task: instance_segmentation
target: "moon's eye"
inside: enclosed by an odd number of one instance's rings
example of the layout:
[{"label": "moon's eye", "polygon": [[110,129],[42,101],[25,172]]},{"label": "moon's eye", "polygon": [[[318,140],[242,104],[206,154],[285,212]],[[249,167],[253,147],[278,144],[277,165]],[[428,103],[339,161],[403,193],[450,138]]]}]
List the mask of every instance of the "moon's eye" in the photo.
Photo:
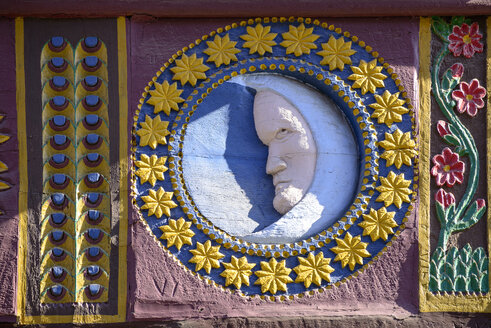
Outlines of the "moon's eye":
[{"label": "moon's eye", "polygon": [[275,138],[280,140],[283,139],[288,136],[291,132],[291,131],[285,128],[282,128],[277,131]]}]

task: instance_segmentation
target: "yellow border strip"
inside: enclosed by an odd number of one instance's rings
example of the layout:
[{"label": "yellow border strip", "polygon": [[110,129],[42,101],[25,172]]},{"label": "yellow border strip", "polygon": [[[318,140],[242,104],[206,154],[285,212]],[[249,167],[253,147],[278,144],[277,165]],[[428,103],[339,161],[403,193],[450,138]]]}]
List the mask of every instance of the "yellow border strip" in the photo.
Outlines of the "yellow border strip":
[{"label": "yellow border strip", "polygon": [[25,276],[26,250],[24,246],[27,236],[27,158],[26,135],[20,131],[25,131],[25,86],[24,63],[24,42],[23,19],[17,18],[15,24],[16,44],[17,104],[18,123],[20,192],[19,196],[19,253],[18,276],[19,286],[17,296],[17,312],[20,324],[77,323],[81,324],[98,323],[113,323],[126,321],[127,291],[127,245],[128,223],[128,136],[127,65],[126,22],[124,17],[118,17],[117,22],[119,90],[119,136],[120,140],[119,151],[120,179],[120,198],[119,219],[118,300],[116,315],[82,315],[76,314],[72,316],[66,315],[25,316],[25,297],[27,288]]},{"label": "yellow border strip", "polygon": [[118,321],[122,322],[126,320],[127,290],[127,256],[128,210],[128,197],[129,193],[128,186],[128,176],[129,172],[128,167],[128,114],[127,61],[126,26],[126,22],[125,17],[117,17],[118,48],[118,62],[119,84],[119,116],[120,120],[119,131],[120,136],[119,149],[120,159],[119,157],[120,173],[120,189],[119,238],[119,272],[118,283]]},{"label": "yellow border strip", "polygon": [[429,250],[430,246],[429,242],[430,196],[430,171],[429,164],[431,152],[430,146],[431,134],[431,80],[430,75],[431,53],[431,18],[426,18],[420,17],[419,45],[419,57],[420,61],[419,74],[419,127],[420,131],[419,142],[420,155],[419,166],[419,263],[419,280],[420,284],[419,288],[420,308],[421,311],[428,311],[426,301],[426,293],[428,289],[429,279],[429,269],[430,257]]},{"label": "yellow border strip", "polygon": [[17,115],[17,131],[19,158],[19,191],[18,200],[19,222],[18,259],[18,270],[17,275],[18,279],[17,296],[17,312],[20,322],[24,321],[25,298],[27,286],[25,276],[26,257],[27,223],[27,190],[28,186],[27,163],[27,137],[25,131],[26,122],[25,101],[25,82],[24,59],[24,25],[23,18],[19,17],[15,19],[15,45],[16,67],[16,93]]},{"label": "yellow border strip", "polygon": [[[432,196],[430,192],[430,168],[431,102],[430,55],[431,43],[431,18],[420,18],[420,39],[419,43],[420,53],[420,159],[420,175],[419,242],[419,288],[420,312],[480,312],[491,313],[491,292],[484,295],[463,295],[449,294],[439,295],[429,292],[430,236],[430,201]],[[491,17],[487,18],[487,90],[488,94],[487,105],[487,153],[488,163],[487,167],[488,207],[487,225],[488,239],[488,256],[491,255],[491,213],[490,209],[491,199],[491,108],[491,48]]]}]

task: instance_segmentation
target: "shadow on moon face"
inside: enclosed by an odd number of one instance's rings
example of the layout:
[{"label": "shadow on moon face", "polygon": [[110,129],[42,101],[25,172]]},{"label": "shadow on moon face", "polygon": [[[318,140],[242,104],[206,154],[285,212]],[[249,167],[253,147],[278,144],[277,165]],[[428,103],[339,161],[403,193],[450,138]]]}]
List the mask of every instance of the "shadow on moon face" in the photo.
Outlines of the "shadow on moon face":
[{"label": "shadow on moon face", "polygon": [[182,168],[187,189],[200,212],[217,227],[232,235],[256,243],[282,243],[298,241],[323,230],[342,216],[353,200],[359,176],[359,152],[350,125],[341,112],[329,99],[314,89],[293,79],[271,74],[255,74],[235,77],[210,93],[199,106],[188,124],[183,145]]}]

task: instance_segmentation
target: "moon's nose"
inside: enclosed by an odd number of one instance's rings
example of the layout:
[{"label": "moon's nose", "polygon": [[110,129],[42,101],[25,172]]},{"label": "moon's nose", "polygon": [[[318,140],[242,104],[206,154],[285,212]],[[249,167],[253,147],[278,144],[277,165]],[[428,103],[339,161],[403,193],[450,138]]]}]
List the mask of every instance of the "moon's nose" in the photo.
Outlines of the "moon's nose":
[{"label": "moon's nose", "polygon": [[279,156],[275,156],[269,155],[268,158],[266,165],[266,173],[272,175],[273,175],[286,169],[287,165]]}]

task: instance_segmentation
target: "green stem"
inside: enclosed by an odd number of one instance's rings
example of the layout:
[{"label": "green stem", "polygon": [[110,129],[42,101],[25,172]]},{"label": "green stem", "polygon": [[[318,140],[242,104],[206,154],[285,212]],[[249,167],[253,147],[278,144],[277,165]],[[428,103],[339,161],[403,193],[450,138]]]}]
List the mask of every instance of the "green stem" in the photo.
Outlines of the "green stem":
[{"label": "green stem", "polygon": [[454,232],[454,228],[457,223],[458,219],[462,216],[464,211],[470,203],[477,189],[479,178],[479,164],[477,147],[471,134],[467,128],[463,125],[454,112],[451,104],[447,103],[443,96],[439,76],[440,66],[443,59],[449,52],[448,47],[448,43],[444,42],[443,47],[433,67],[431,79],[432,81],[432,89],[436,100],[445,117],[456,127],[457,135],[468,155],[470,164],[469,175],[469,181],[465,193],[457,207],[453,217],[448,221],[446,225],[442,225],[441,229],[446,231],[443,233],[441,232],[438,244],[445,252],[449,235]]}]

